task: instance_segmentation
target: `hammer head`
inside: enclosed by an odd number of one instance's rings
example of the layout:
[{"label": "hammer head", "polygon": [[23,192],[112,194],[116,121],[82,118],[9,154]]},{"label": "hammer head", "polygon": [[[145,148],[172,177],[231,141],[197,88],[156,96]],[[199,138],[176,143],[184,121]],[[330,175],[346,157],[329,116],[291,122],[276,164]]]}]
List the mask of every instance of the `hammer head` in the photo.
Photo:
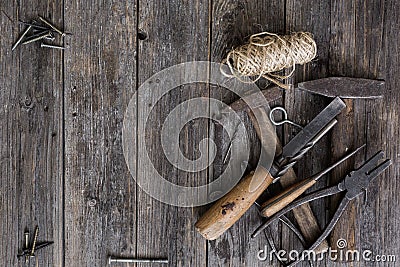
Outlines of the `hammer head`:
[{"label": "hammer head", "polygon": [[385,85],[384,81],[368,79],[359,78],[341,77],[331,77],[299,83],[298,86],[299,89],[305,91],[315,94],[322,95],[328,97],[337,97],[351,99],[356,99],[360,98],[365,99],[371,99],[382,98]]}]

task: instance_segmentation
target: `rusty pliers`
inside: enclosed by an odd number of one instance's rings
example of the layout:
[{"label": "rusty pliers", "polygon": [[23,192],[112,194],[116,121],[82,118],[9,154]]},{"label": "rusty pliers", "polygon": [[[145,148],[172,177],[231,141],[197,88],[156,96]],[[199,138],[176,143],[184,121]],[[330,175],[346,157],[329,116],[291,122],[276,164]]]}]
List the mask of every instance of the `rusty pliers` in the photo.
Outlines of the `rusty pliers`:
[{"label": "rusty pliers", "polygon": [[[380,151],[366,161],[361,167],[351,172],[337,185],[313,192],[291,203],[281,210],[277,212],[272,216],[261,226],[255,231],[258,232],[265,228],[275,221],[279,219],[282,215],[303,204],[323,197],[333,195],[342,192],[347,192],[340,203],[333,217],[319,238],[307,249],[308,251],[316,249],[321,242],[327,237],[334,227],[346,208],[350,201],[363,193],[374,179],[384,171],[391,165],[391,159],[386,159],[382,162],[384,154],[383,151]],[[289,266],[293,266],[300,261],[291,262]]]}]

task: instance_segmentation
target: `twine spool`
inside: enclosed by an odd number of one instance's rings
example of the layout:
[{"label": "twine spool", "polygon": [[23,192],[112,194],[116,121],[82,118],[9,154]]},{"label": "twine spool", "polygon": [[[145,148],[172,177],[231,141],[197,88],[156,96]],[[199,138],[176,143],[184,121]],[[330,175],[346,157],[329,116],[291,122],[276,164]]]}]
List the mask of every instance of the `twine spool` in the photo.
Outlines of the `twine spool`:
[{"label": "twine spool", "polygon": [[[290,87],[279,81],[289,78],[293,74],[296,64],[305,64],[315,58],[317,50],[316,44],[311,33],[305,32],[295,32],[290,35],[280,36],[276,34],[266,32],[262,32],[251,36],[248,43],[238,47],[229,52],[226,59],[226,63],[230,69],[231,73],[225,75],[237,78],[244,82],[243,77],[249,77],[253,78],[252,83],[263,77],[283,88],[287,89]],[[292,68],[289,75],[285,76],[278,75],[273,73],[289,68]]]}]

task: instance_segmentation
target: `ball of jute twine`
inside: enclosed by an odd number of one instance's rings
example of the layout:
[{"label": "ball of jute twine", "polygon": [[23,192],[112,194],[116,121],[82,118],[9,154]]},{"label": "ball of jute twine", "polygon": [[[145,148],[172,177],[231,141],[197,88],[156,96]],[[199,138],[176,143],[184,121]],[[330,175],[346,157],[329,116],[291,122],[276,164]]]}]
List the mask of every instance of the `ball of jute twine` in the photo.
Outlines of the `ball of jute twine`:
[{"label": "ball of jute twine", "polygon": [[[290,87],[281,82],[288,78],[293,74],[296,64],[305,64],[315,58],[317,50],[316,44],[311,33],[305,32],[295,32],[290,35],[280,36],[276,34],[266,32],[262,32],[251,36],[248,43],[238,47],[229,52],[225,61],[232,74],[224,74],[231,77],[235,77],[244,82],[243,77],[251,77],[253,83],[263,77],[283,88],[287,89]],[[288,76],[277,75],[276,72],[290,68],[292,68]]]}]

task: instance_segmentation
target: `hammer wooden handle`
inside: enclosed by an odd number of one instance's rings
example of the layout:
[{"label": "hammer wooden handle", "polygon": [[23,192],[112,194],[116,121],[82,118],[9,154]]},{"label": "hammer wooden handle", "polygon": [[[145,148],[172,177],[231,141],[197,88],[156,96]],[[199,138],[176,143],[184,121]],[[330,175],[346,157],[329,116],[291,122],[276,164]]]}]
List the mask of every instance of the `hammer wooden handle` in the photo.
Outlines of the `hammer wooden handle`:
[{"label": "hammer wooden handle", "polygon": [[303,181],[292,186],[287,189],[278,195],[268,200],[262,204],[262,208],[261,213],[264,216],[269,217],[273,215],[285,207],[292,202],[302,194],[309,188],[313,186],[317,182],[313,178],[308,181]]},{"label": "hammer wooden handle", "polygon": [[[259,168],[255,173],[251,173],[242,179],[230,192],[220,199],[199,219],[195,225],[197,231],[209,240],[213,240],[217,238],[233,225],[250,207],[262,193],[273,181],[273,177],[263,168]],[[261,181],[256,188],[252,188],[252,181]]]}]

